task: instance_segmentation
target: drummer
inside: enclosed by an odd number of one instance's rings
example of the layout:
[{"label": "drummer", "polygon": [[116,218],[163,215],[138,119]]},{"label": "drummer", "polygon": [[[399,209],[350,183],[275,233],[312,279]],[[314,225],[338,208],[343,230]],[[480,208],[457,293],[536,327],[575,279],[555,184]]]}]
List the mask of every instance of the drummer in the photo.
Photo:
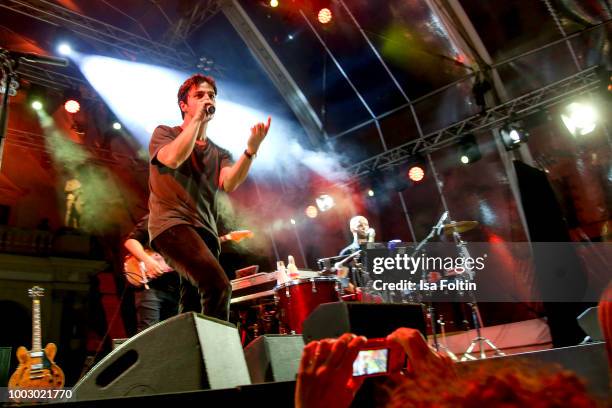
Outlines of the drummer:
[{"label": "drummer", "polygon": [[[369,226],[368,219],[361,215],[358,215],[351,218],[349,222],[349,228],[353,238],[353,242],[342,250],[339,254],[339,256],[347,257],[360,249],[360,245],[369,242],[374,242],[375,234],[375,230]],[[341,282],[344,290],[349,293],[355,293],[355,286],[350,282],[349,273],[349,267],[344,266],[336,273]]]},{"label": "drummer", "polygon": [[375,230],[369,227],[369,222],[364,216],[358,215],[350,219],[349,226],[350,231],[353,236],[353,242],[342,250],[339,254],[339,256],[348,256],[360,249],[360,245],[369,242],[374,242],[375,236]]}]

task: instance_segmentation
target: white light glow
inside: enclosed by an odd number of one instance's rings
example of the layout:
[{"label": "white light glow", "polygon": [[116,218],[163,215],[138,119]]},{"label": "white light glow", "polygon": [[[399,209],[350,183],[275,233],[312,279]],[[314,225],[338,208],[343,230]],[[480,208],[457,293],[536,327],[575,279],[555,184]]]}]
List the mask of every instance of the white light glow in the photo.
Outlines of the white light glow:
[{"label": "white light glow", "polygon": [[65,56],[69,56],[72,55],[73,52],[71,46],[67,43],[60,43],[57,49],[58,53]]},{"label": "white light glow", "polygon": [[520,135],[517,130],[513,129],[509,132],[509,136],[511,140],[515,143],[519,142],[520,140]]},{"label": "white light glow", "polygon": [[461,163],[466,164],[468,164],[470,161],[468,157],[469,156],[463,155],[462,155],[460,159]]},{"label": "white light glow", "polygon": [[[218,94],[215,115],[208,125],[207,134],[212,141],[231,152],[235,160],[241,156],[246,147],[251,127],[260,122],[266,123],[268,115],[272,117],[271,129],[259,150],[250,173],[271,172],[279,173],[279,168],[284,178],[304,181],[304,171],[298,164],[305,166],[329,180],[346,180],[348,176],[339,157],[327,153],[310,151],[301,146],[297,141],[299,135],[305,133],[293,117],[283,116],[267,110],[268,104],[254,99],[253,91],[249,84],[238,84],[217,80]],[[147,150],[152,132],[159,125],[177,126],[183,124],[176,96],[180,86],[191,74],[160,67],[104,57],[76,55],[75,60],[85,76],[105,101],[126,130],[134,136],[143,147]],[[246,106],[256,104],[257,108]]]},{"label": "white light glow", "polygon": [[578,102],[574,102],[567,106],[564,114],[561,115],[562,120],[570,133],[574,136],[582,136],[591,132],[596,128],[598,116],[594,107],[589,104]]},{"label": "white light glow", "polygon": [[176,94],[180,85],[187,76],[179,72],[155,66],[124,61],[112,58],[97,56],[82,56],[77,61],[84,75],[105,101],[120,121],[137,139],[144,146],[148,146],[151,134],[149,130],[160,124],[168,124],[173,125],[182,123],[176,100]]},{"label": "white light glow", "polygon": [[324,194],[323,194],[317,198],[316,199],[316,203],[319,210],[323,212],[328,210],[334,207],[335,203],[334,199],[330,195]]}]

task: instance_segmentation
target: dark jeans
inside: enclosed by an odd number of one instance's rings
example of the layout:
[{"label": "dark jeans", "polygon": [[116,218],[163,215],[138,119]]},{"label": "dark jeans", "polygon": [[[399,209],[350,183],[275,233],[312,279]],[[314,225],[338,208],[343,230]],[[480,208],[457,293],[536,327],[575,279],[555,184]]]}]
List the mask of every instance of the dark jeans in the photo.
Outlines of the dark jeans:
[{"label": "dark jeans", "polygon": [[176,315],[178,312],[178,291],[175,287],[173,290],[164,290],[151,287],[150,289],[139,289],[134,293],[135,299],[136,314],[137,320],[137,332],[140,332],[149,327],[159,322]]},{"label": "dark jeans", "polygon": [[212,239],[191,226],[182,224],[167,229],[155,238],[152,243],[153,247],[163,256],[170,266],[180,273],[182,282],[185,278],[199,291],[199,304],[197,310],[192,299],[193,290],[189,290],[189,285],[181,284],[181,305],[180,312],[194,311],[223,320],[229,320],[229,305],[231,294],[231,285],[223,269],[216,258],[218,251],[218,242],[216,238]]}]

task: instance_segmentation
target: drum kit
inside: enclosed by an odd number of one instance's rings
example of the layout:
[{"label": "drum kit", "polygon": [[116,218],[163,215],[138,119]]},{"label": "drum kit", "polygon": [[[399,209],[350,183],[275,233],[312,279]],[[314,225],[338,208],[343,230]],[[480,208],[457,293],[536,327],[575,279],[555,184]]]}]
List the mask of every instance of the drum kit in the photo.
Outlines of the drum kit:
[{"label": "drum kit", "polygon": [[[258,274],[232,281],[234,290],[232,305],[242,306],[246,304],[252,313],[240,308],[238,324],[241,328],[244,345],[262,334],[301,334],[304,321],[319,305],[324,303],[350,300],[381,303],[387,301],[414,302],[421,303],[426,318],[429,322],[433,346],[436,350],[446,352],[453,360],[458,358],[438,340],[439,335],[445,337],[445,323],[442,316],[438,316],[436,304],[425,290],[416,293],[404,293],[400,298],[386,299],[383,295],[371,289],[369,284],[370,276],[363,262],[363,249],[348,256],[324,258],[318,260],[319,272],[309,271],[299,271],[301,277],[276,284],[271,288],[270,284],[276,281],[272,273]],[[446,211],[426,238],[415,246],[411,246],[411,257],[418,257],[435,237],[445,236],[453,238],[459,257],[470,258],[467,245],[461,238],[460,234],[475,229],[479,223],[475,221],[450,221]],[[477,359],[472,355],[475,345],[479,346],[480,358],[486,358],[485,346],[490,347],[496,355],[504,355],[494,344],[481,333],[482,323],[477,303],[473,292],[469,291],[469,296],[465,304],[469,306],[473,327],[476,331],[476,336],[462,357],[462,361]],[[473,282],[475,277],[473,270],[468,269],[461,273],[451,270],[445,271],[442,276],[446,279],[452,278]],[[422,268],[420,278],[429,281],[441,280],[442,275],[439,271],[428,271]],[[262,286],[253,293],[241,297],[245,287],[255,288],[266,280],[268,287]],[[396,249],[397,242],[393,241],[389,243],[388,249]]]}]

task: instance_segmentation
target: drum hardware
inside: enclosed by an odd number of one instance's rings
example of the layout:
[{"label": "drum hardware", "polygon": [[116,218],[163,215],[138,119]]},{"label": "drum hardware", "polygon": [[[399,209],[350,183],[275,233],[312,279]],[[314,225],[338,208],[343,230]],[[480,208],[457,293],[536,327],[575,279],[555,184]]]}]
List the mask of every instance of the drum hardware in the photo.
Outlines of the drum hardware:
[{"label": "drum hardware", "polygon": [[438,320],[436,321],[440,326],[440,336],[442,340],[443,343],[439,343],[439,347],[443,349],[446,354],[454,361],[458,361],[459,360],[457,356],[449,349],[446,341],[445,326],[445,322],[443,318],[443,315],[440,314]]},{"label": "drum hardware", "polygon": [[[422,251],[426,244],[436,236],[442,234],[444,230],[444,223],[448,216],[448,211],[445,211],[437,222],[432,228],[430,232],[415,248],[411,256],[414,258]],[[440,351],[440,345],[438,341],[436,326],[436,311],[433,302],[427,302],[427,317],[430,321],[432,332],[432,339],[433,345],[436,351]],[[428,280],[428,272],[425,268],[421,268],[421,275],[423,280]],[[419,293],[420,300],[422,301],[422,295]]]},{"label": "drum hardware", "polygon": [[[449,216],[448,211],[445,211],[432,229],[427,237],[418,244],[411,256],[415,257],[434,236],[444,234],[453,236],[460,256],[466,259],[471,259],[470,255],[467,249],[467,245],[461,238],[460,233],[474,229],[479,223],[475,221],[454,221],[450,220],[445,224]],[[477,337],[472,341],[460,361],[473,360],[477,359],[471,355],[476,344],[479,344],[481,359],[487,358],[484,349],[485,344],[495,351],[496,355],[502,356],[506,355],[498,349],[489,339],[483,337],[480,330],[482,325],[478,308],[473,291],[469,291],[473,302],[468,303],[472,311],[472,316],[477,333]],[[457,360],[457,356],[449,350],[446,346],[439,343],[436,329],[436,325],[439,321],[435,316],[436,311],[433,302],[429,302],[427,309],[432,329],[432,338],[434,347],[438,352],[442,347],[445,353],[449,355],[453,360]],[[474,270],[468,269],[466,274],[468,282],[474,280]],[[423,269],[422,274],[423,278],[428,280],[427,271]],[[442,334],[445,326],[441,325]]]},{"label": "drum hardware", "polygon": [[[476,344],[479,344],[480,359],[485,359],[486,355],[484,346],[487,345],[494,351],[497,356],[506,356],[503,352],[496,347],[490,339],[483,337],[481,332],[482,322],[477,302],[473,291],[467,291],[470,293],[471,301],[467,303],[471,310],[472,319],[477,335],[471,342],[460,361],[473,360],[477,359],[471,354]],[[453,223],[452,221],[448,224],[452,226],[452,234],[456,243],[460,255],[465,259],[472,259],[467,248],[467,243],[461,239],[459,230],[462,229],[455,226],[459,223]],[[466,268],[466,274],[467,278],[466,281],[473,282],[475,277],[475,272],[470,268]],[[466,223],[462,228],[467,228]]]}]

